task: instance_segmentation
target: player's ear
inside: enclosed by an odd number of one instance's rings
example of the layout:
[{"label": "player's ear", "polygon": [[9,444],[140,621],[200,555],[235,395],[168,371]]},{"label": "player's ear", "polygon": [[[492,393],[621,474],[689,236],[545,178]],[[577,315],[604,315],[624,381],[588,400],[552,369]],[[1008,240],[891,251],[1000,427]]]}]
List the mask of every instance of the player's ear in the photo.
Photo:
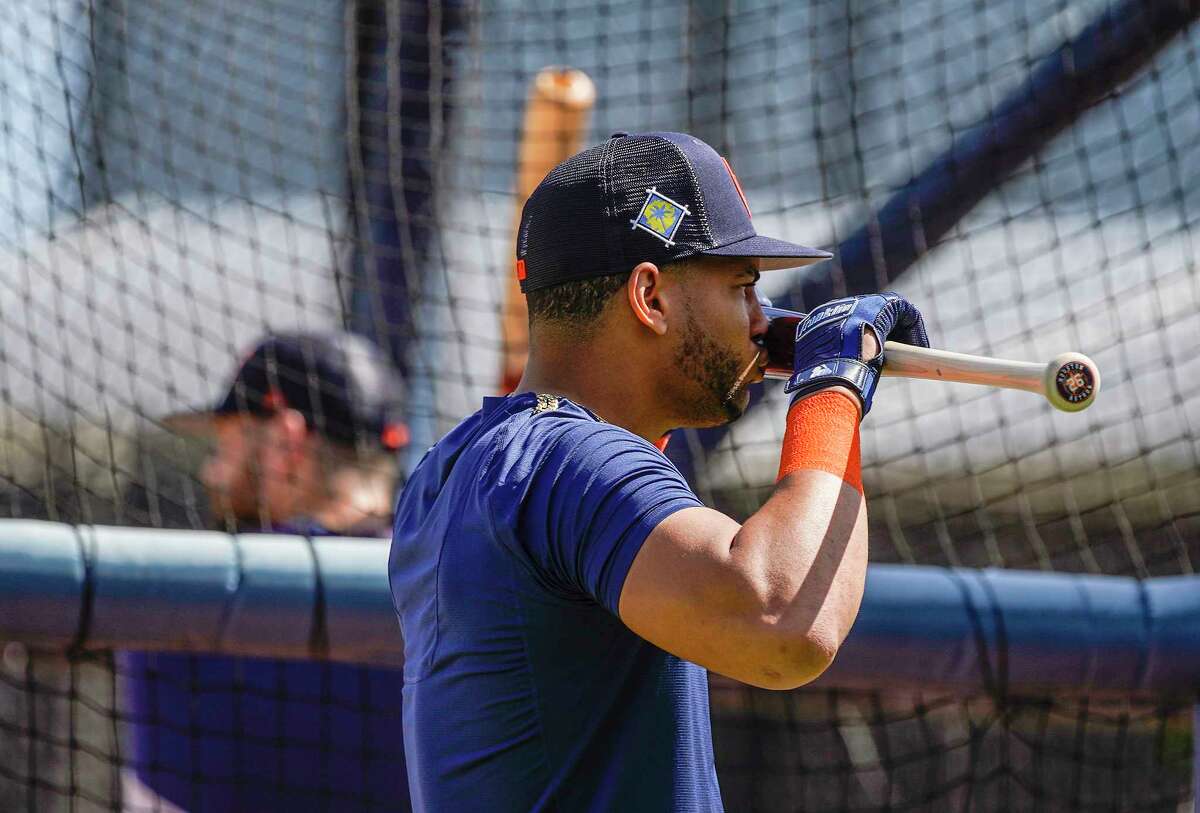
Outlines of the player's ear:
[{"label": "player's ear", "polygon": [[664,335],[667,331],[667,313],[668,307],[667,298],[664,294],[663,278],[661,270],[655,264],[648,262],[641,262],[630,273],[626,287],[630,307],[636,319],[657,335]]},{"label": "player's ear", "polygon": [[302,413],[294,409],[284,408],[275,413],[270,420],[271,433],[270,442],[271,450],[282,458],[289,466],[294,465],[296,459],[304,454],[309,440],[309,433],[306,420]]}]

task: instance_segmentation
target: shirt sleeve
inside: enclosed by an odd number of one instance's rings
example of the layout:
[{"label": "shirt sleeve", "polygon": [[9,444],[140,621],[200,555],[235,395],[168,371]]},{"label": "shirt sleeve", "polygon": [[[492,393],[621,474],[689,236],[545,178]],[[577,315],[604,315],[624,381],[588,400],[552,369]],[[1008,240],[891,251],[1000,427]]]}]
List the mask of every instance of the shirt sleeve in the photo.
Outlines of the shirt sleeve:
[{"label": "shirt sleeve", "polygon": [[677,469],[654,446],[618,427],[573,419],[565,424],[543,451],[540,463],[533,471],[518,519],[517,533],[532,559],[559,584],[585,593],[616,615],[622,587],[631,564],[650,532],[669,515],[681,509],[702,505]]}]

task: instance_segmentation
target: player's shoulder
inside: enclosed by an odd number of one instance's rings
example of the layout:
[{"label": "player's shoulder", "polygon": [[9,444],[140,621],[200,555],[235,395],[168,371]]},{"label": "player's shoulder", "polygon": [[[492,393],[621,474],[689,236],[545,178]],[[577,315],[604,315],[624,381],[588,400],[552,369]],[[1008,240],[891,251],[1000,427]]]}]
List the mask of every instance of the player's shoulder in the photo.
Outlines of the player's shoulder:
[{"label": "player's shoulder", "polygon": [[523,409],[519,420],[514,426],[514,435],[521,440],[527,449],[543,454],[553,451],[562,454],[580,452],[594,447],[614,445],[656,452],[653,446],[628,430],[610,423],[586,407],[562,396],[529,393],[522,400]]},{"label": "player's shoulder", "polygon": [[654,445],[623,427],[609,423],[586,407],[561,396],[531,394],[517,402],[518,407],[503,436],[496,437],[488,464],[479,472],[481,487],[490,495],[494,512],[505,522],[515,522],[514,513],[531,498],[537,505],[602,500],[636,481],[641,483],[658,482],[685,485],[681,473]]},{"label": "player's shoulder", "polygon": [[429,449],[415,469],[410,480],[424,476],[440,480],[465,457],[469,458],[478,475],[498,455],[502,458],[539,458],[560,445],[573,446],[591,438],[608,438],[612,440],[641,441],[628,431],[606,423],[592,411],[561,396],[525,392],[502,397],[486,397],[480,410],[463,420]]},{"label": "player's shoulder", "polygon": [[483,439],[488,449],[488,461],[482,474],[499,482],[525,479],[548,467],[574,464],[587,465],[604,456],[612,457],[622,453],[653,454],[666,461],[654,446],[626,429],[606,422],[592,410],[563,396],[534,393],[522,393],[504,398],[504,404],[493,405],[494,412],[503,412],[490,421],[492,428]]},{"label": "player's shoulder", "polygon": [[488,397],[480,410],[462,422],[432,447],[410,477],[408,492],[418,488],[431,494],[439,491],[453,474],[459,481],[464,475],[486,491],[494,487],[512,487],[551,467],[592,467],[601,462],[635,457],[646,463],[673,468],[654,446],[626,429],[609,423],[588,408],[562,396],[526,392],[502,397]]},{"label": "player's shoulder", "polygon": [[487,472],[500,491],[511,490],[524,495],[527,486],[535,483],[557,495],[572,494],[577,496],[582,488],[606,490],[621,488],[627,483],[659,481],[686,487],[686,482],[677,468],[654,444],[622,427],[605,421],[587,408],[562,397],[541,396],[523,419],[522,429],[499,452]]}]

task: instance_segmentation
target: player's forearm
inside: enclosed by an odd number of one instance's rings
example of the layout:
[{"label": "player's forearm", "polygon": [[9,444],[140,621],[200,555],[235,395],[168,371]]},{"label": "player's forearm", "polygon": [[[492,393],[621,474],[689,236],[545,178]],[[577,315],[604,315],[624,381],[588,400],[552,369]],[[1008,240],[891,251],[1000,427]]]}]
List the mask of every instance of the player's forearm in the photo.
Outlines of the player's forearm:
[{"label": "player's forearm", "polygon": [[861,603],[867,554],[866,510],[861,487],[858,426],[860,401],[849,391],[838,386],[799,400],[789,410],[781,459],[779,481],[773,496],[739,531],[731,552],[740,558],[759,594],[756,598],[772,638],[786,647],[796,640],[825,656],[826,665],[848,633]]},{"label": "player's forearm", "polygon": [[860,606],[865,579],[867,533],[859,448],[859,423],[870,407],[883,360],[879,350],[888,338],[925,347],[929,344],[920,310],[893,292],[836,299],[810,312],[797,327],[794,345],[793,372],[784,390],[794,396],[788,412],[777,487],[771,499],[737,533],[731,552],[739,556],[768,630],[765,639],[787,650],[795,640],[808,662],[821,662],[812,653],[824,653],[826,665],[849,632]]},{"label": "player's forearm", "polygon": [[847,635],[858,612],[864,588],[867,557],[866,503],[858,490],[824,471],[801,470],[784,477],[767,503],[743,525],[732,542],[731,555],[737,559],[757,593],[755,603],[768,643],[788,655],[784,664],[796,686],[815,678],[828,664]]}]

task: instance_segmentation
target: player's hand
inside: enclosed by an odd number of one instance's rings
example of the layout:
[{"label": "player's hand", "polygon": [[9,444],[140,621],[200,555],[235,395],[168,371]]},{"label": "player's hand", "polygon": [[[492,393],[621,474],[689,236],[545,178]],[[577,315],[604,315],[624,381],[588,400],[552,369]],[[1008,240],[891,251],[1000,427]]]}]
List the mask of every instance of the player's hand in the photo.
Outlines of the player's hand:
[{"label": "player's hand", "polygon": [[[860,397],[863,415],[869,411],[874,391],[884,360],[883,343],[890,340],[923,347],[930,346],[922,316],[916,307],[892,291],[835,300],[816,308],[797,327],[793,373],[784,389],[795,399],[820,389],[843,385]],[[871,330],[880,352],[869,352],[872,348],[864,348],[864,335]]]}]

